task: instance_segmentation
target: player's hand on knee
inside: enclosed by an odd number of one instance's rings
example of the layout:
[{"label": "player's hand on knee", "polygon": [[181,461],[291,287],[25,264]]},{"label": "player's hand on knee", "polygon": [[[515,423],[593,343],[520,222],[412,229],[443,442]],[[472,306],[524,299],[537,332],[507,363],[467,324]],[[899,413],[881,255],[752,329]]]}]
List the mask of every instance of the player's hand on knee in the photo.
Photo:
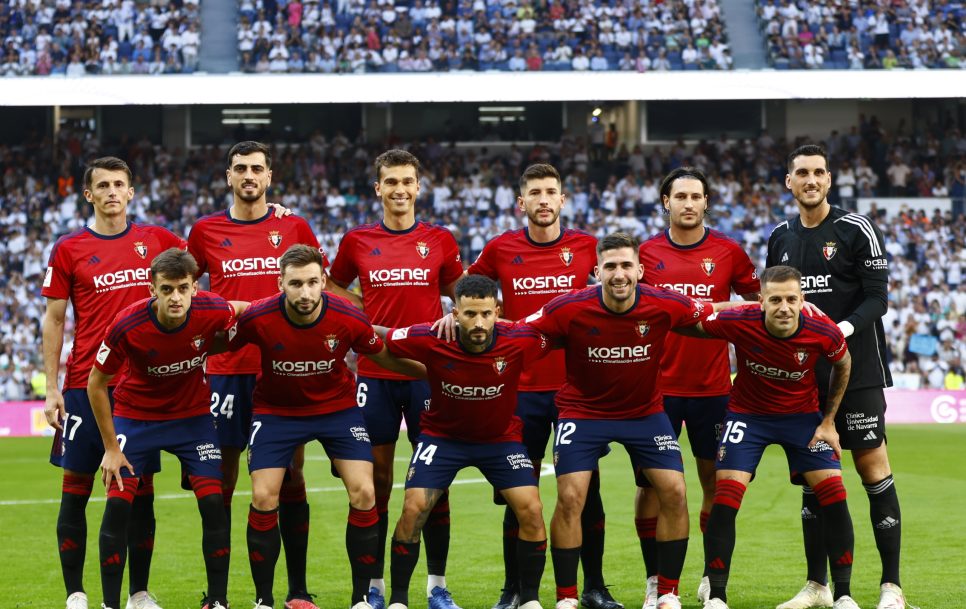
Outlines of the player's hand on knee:
[{"label": "player's hand on knee", "polygon": [[58,389],[47,393],[45,400],[44,413],[49,425],[55,429],[63,431],[62,422],[66,417],[66,414],[63,395]]},{"label": "player's hand on knee", "polygon": [[824,421],[816,429],[814,434],[808,445],[809,448],[814,448],[819,442],[823,441],[829,445],[833,450],[837,459],[840,459],[842,451],[838,434],[833,422],[829,421]]},{"label": "player's hand on knee", "polygon": [[119,490],[123,490],[123,479],[121,473],[121,469],[127,469],[131,476],[135,476],[133,467],[121,451],[110,450],[105,452],[100,467],[102,474],[102,480],[106,488],[110,488],[111,480],[116,478]]}]

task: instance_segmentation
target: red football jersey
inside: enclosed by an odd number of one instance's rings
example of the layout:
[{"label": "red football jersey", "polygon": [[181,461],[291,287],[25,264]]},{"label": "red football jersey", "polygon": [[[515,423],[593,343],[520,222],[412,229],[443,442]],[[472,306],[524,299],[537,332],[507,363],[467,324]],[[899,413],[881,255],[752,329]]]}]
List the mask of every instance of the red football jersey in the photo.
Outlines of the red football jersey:
[{"label": "red football jersey", "polygon": [[393,354],[422,362],[426,365],[432,395],[429,409],[421,413],[420,424],[422,431],[428,435],[479,443],[495,443],[522,440],[522,423],[515,414],[520,373],[534,361],[549,351],[549,345],[545,336],[526,325],[497,322],[494,341],[486,351],[477,354],[466,352],[458,341],[448,342],[437,337],[427,323],[389,331],[386,344]]},{"label": "red football jersey", "polygon": [[[559,238],[549,243],[534,243],[525,228],[506,232],[487,243],[478,258],[468,269],[468,273],[484,275],[500,283],[503,301],[503,318],[519,320],[537,311],[553,298],[576,289],[585,288],[596,264],[596,238],[584,231],[565,229]],[[524,371],[520,381],[520,391],[557,391],[566,378],[564,352],[557,350]]]},{"label": "red football jersey", "polygon": [[383,342],[375,333],[366,316],[348,301],[332,294],[323,293],[322,312],[316,321],[308,325],[297,325],[287,316],[284,294],[254,301],[239,318],[237,334],[229,340],[233,349],[246,344],[255,345],[260,352],[261,370],[253,395],[253,409],[255,413],[288,416],[311,416],[331,413],[357,406],[355,378],[345,363],[345,355],[351,349],[361,354],[377,353],[383,349]]},{"label": "red football jersey", "polygon": [[[654,236],[640,245],[640,260],[644,268],[644,283],[676,291],[700,301],[710,303],[730,300],[732,291],[740,295],[759,292],[760,286],[754,265],[738,243],[718,231],[707,229],[701,241],[689,246],[680,246],[672,242],[668,231]],[[690,397],[728,395],[731,385],[727,342],[689,337],[671,333],[667,340],[661,363],[663,392],[669,395]]]},{"label": "red football jersey", "polygon": [[[443,227],[421,222],[404,231],[392,231],[380,223],[361,225],[347,232],[340,243],[338,252],[331,268],[331,278],[346,286],[358,277],[361,285],[365,310],[372,323],[387,327],[401,327],[439,319],[442,315],[440,290],[460,277],[463,271],[458,246],[450,232]],[[364,358],[360,358],[358,368],[359,375],[377,378],[404,380],[408,378],[386,370]]]},{"label": "red football jersey", "polygon": [[[188,248],[199,264],[199,273],[209,272],[211,290],[229,300],[250,301],[278,294],[279,258],[293,244],[303,244],[319,248],[318,240],[307,222],[302,218],[292,215],[276,218],[271,208],[264,217],[253,221],[242,221],[231,218],[228,209],[203,217],[192,227],[188,240]],[[261,369],[259,353],[254,346],[243,350],[213,356],[208,363],[208,373],[221,375],[256,374]],[[323,271],[329,265],[323,251]]]},{"label": "red football jersey", "polygon": [[735,345],[738,362],[738,371],[728,408],[735,412],[758,414],[792,414],[818,411],[818,391],[814,369],[820,357],[833,363],[839,361],[848,350],[845,338],[835,323],[824,317],[810,317],[801,313],[799,330],[792,336],[785,338],[774,337],[765,329],[764,314],[759,305],[750,305],[712,314],[702,322],[703,329],[709,334],[730,341]]},{"label": "red football jersey", "polygon": [[560,418],[615,419],[635,419],[663,411],[659,366],[665,339],[672,328],[692,326],[709,314],[711,308],[678,293],[645,285],[638,285],[634,307],[622,314],[612,313],[603,303],[601,286],[590,287],[555,299],[525,320],[552,340],[562,339],[565,345],[567,380],[555,397]]},{"label": "red football jersey", "polygon": [[75,321],[74,342],[67,361],[64,389],[86,388],[97,349],[114,315],[125,307],[150,296],[150,263],[155,256],[172,247],[182,249],[186,246],[184,240],[161,227],[129,223],[125,231],[117,235],[109,236],[99,235],[89,228],[82,229],[60,238],[52,249],[41,293],[45,298],[70,299]]},{"label": "red football jersey", "polygon": [[154,298],[145,299],[126,308],[118,314],[108,328],[96,355],[94,366],[106,374],[118,374],[127,365],[114,392],[114,415],[141,420],[169,420],[209,414],[210,391],[205,378],[205,366],[208,350],[216,333],[230,330],[236,322],[233,308],[224,298],[209,292],[199,292],[192,300],[185,322],[175,329],[167,329],[160,325],[151,307]]}]

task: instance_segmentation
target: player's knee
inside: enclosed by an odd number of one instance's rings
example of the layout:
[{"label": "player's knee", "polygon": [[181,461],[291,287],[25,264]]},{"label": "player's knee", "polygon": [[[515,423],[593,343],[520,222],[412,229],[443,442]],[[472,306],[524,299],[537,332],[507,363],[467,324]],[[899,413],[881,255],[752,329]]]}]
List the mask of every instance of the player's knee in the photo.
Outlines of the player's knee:
[{"label": "player's knee", "polygon": [[517,519],[519,523],[520,535],[529,539],[541,539],[545,534],[545,530],[543,518],[543,507],[538,498],[537,500],[529,502],[518,508],[516,512]]},{"label": "player's knee", "polygon": [[583,508],[586,498],[585,492],[572,486],[568,486],[563,488],[558,488],[557,501],[555,511],[565,518],[579,518]]},{"label": "player's knee", "polygon": [[367,480],[348,485],[348,492],[350,505],[354,508],[360,510],[369,510],[375,506],[375,491],[372,481]]},{"label": "player's knee", "polygon": [[260,489],[256,490],[253,490],[252,499],[252,504],[258,511],[268,511],[276,509],[279,505],[279,494],[278,490],[273,491],[266,489]]},{"label": "player's knee", "polygon": [[661,511],[666,512],[671,512],[686,511],[687,507],[686,487],[682,478],[682,480],[667,484],[659,493],[659,499]]}]

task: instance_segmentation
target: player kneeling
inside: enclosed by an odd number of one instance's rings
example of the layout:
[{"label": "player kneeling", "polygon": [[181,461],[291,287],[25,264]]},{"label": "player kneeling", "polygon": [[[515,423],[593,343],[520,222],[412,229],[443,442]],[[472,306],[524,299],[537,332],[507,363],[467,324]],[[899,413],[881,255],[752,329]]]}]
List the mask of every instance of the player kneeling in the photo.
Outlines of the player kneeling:
[{"label": "player kneeling", "polygon": [[[177,456],[188,472],[202,518],[202,546],[207,574],[207,594],[203,609],[227,608],[227,587],[230,551],[230,536],[221,496],[221,458],[216,431],[209,410],[210,393],[204,377],[204,364],[217,336],[236,324],[233,306],[214,293],[200,292],[194,279],[199,266],[189,253],[173,248],[158,255],[151,263],[151,297],[123,309],[108,328],[89,378],[88,395],[106,451],[100,466],[108,497],[100,532],[100,565],[105,609],[119,608],[132,502],[148,459],[162,449]],[[109,380],[124,370],[115,390],[113,419],[108,394]]]},{"label": "player kneeling", "polygon": [[[498,321],[497,286],[490,278],[472,274],[460,280],[455,287],[456,303],[453,313],[457,322],[457,340],[451,343],[437,337],[428,323],[387,331],[387,346],[392,353],[425,363],[432,395],[429,409],[422,413],[420,433],[407,476],[403,511],[393,534],[391,560],[391,593],[389,609],[404,609],[409,605],[408,587],[419,556],[421,527],[435,504],[451,484],[459,470],[475,465],[506,500],[519,522],[518,556],[521,609],[539,609],[538,591],[546,560],[546,534],[534,468],[522,443],[521,422],[515,414],[519,376],[531,363],[548,352],[548,339],[528,326]],[[447,605],[449,591],[436,586],[430,593],[429,608]]]},{"label": "player kneeling", "polygon": [[[711,593],[703,609],[727,609],[726,588],[735,541],[735,520],[745,492],[768,445],[777,443],[784,449],[793,483],[811,485],[819,500],[824,527],[824,539],[834,585],[834,609],[859,609],[849,594],[854,541],[853,529],[841,476],[840,446],[834,420],[850,376],[851,360],[843,334],[829,318],[808,316],[802,312],[801,274],[794,268],[776,265],[761,274],[761,306],[745,306],[717,313],[696,325],[697,334],[726,339],[734,344],[739,364],[717,453],[715,493],[704,539],[705,558]],[[831,363],[832,369],[825,416],[819,411],[815,369],[821,358]]]},{"label": "player kneeling", "polygon": [[[281,546],[278,518],[279,496],[285,472],[296,448],[312,440],[320,441],[342,480],[350,497],[346,541],[351,568],[353,609],[371,609],[365,598],[378,550],[378,517],[375,507],[371,443],[357,402],[354,377],[343,359],[350,348],[393,371],[415,377],[425,377],[424,366],[391,356],[365,316],[344,299],[326,292],[320,250],[302,244],[290,247],[280,259],[279,295],[255,301],[238,319],[237,332],[229,334],[229,347],[234,350],[250,343],[260,347],[262,369],[253,392],[253,417],[249,440],[249,468],[252,480],[253,498],[249,513],[247,536],[250,564],[256,591],[256,609],[272,609],[274,573]],[[285,607],[300,609],[302,599],[292,599]]]}]

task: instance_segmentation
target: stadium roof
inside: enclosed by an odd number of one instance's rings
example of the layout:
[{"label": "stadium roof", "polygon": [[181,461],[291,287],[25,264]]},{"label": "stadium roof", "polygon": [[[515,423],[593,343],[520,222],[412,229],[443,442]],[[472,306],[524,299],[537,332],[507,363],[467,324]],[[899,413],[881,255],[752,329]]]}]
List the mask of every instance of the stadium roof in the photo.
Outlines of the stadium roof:
[{"label": "stadium roof", "polygon": [[0,96],[0,106],[102,106],[135,104],[156,105],[202,104],[472,102],[671,100],[703,100],[953,98],[966,97],[966,78],[961,70],[880,70],[858,71],[838,70],[792,71],[755,71],[663,72],[535,72],[531,73],[467,72],[380,74],[284,74],[170,75],[156,76],[22,77],[5,79]]}]

